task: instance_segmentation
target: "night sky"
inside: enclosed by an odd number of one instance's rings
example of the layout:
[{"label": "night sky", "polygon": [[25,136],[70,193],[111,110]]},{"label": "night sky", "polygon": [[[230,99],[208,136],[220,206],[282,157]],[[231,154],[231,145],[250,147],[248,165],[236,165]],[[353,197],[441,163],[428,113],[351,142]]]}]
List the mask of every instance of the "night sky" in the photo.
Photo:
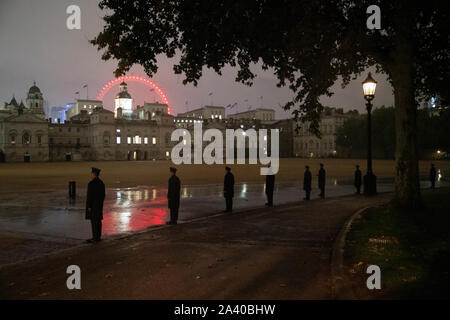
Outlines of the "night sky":
[{"label": "night sky", "polygon": [[[63,106],[75,100],[75,92],[81,90],[81,97],[86,98],[86,89],[81,89],[84,84],[89,84],[89,98],[94,99],[100,89],[105,83],[114,78],[115,61],[104,62],[100,59],[101,53],[87,41],[96,36],[103,26],[102,13],[98,6],[98,0],[0,0],[0,104],[11,99],[13,94],[19,102],[26,99],[27,90],[36,81],[50,107]],[[287,88],[276,88],[276,76],[270,71],[262,71],[259,66],[255,66],[258,75],[252,87],[247,87],[234,81],[236,69],[226,68],[221,77],[206,69],[197,87],[182,84],[182,76],[175,75],[172,68],[177,59],[171,60],[162,55],[159,59],[159,70],[152,80],[166,93],[174,114],[211,104],[224,106],[238,102],[239,109],[233,108],[230,112],[244,111],[251,107],[263,107],[276,109],[278,118],[287,118],[291,114],[278,107],[290,99],[292,92]],[[335,95],[322,101],[326,104],[335,107],[341,107],[345,110],[353,109],[364,110],[364,102],[361,83],[366,73],[343,90],[337,82],[334,87]],[[392,89],[383,76],[378,74],[374,76],[378,82],[377,92],[374,102],[374,106],[393,105]],[[73,3],[81,7],[81,30],[67,30],[66,25],[66,8]],[[155,96],[143,85],[137,83],[129,85],[129,90],[138,105],[146,101],[152,102]],[[104,106],[109,109],[113,109],[113,97],[119,88],[113,88],[105,98]],[[143,69],[136,65],[129,74],[145,76]]]}]

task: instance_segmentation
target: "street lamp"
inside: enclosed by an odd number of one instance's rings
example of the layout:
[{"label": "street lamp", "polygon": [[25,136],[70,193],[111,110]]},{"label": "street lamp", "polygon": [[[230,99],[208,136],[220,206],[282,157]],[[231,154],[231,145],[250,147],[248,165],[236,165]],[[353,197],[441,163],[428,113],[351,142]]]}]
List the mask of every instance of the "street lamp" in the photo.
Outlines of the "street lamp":
[{"label": "street lamp", "polygon": [[366,105],[368,116],[368,129],[367,133],[368,137],[367,162],[367,172],[364,178],[364,194],[368,196],[375,195],[376,193],[376,177],[373,173],[372,168],[372,148],[371,125],[371,115],[372,105],[371,101],[374,99],[376,87],[377,82],[373,79],[370,72],[369,73],[366,79],[362,84],[363,85],[364,97],[367,102]]}]

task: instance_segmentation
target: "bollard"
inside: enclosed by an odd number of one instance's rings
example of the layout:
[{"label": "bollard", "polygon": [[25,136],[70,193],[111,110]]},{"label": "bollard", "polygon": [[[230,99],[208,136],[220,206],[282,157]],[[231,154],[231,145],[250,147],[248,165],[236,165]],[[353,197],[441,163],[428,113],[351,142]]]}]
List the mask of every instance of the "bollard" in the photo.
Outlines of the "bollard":
[{"label": "bollard", "polygon": [[69,197],[71,198],[75,198],[76,196],[76,182],[74,181],[69,181]]}]

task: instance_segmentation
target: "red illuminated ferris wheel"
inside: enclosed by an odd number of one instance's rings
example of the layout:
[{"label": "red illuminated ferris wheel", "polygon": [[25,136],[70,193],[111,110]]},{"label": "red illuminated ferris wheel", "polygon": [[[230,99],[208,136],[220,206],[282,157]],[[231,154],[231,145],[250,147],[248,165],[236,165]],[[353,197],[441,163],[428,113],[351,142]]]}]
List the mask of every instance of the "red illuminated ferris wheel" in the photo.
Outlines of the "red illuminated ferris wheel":
[{"label": "red illuminated ferris wheel", "polygon": [[171,114],[171,110],[169,102],[165,93],[155,83],[151,81],[147,78],[140,76],[125,75],[112,80],[107,83],[102,88],[97,96],[97,100],[102,101],[105,95],[109,90],[115,86],[120,84],[122,82],[137,82],[143,84],[147,86],[155,92],[161,99],[163,103],[168,105],[168,113]]}]

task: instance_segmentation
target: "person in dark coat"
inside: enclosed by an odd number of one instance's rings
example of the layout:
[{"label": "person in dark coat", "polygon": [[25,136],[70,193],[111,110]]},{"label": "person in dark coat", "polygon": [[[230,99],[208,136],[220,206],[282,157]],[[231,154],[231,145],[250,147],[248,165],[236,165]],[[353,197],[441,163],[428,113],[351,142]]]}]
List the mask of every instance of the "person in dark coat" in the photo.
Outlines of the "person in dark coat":
[{"label": "person in dark coat", "polygon": [[359,165],[356,165],[356,169],[354,175],[354,185],[356,188],[356,193],[359,194],[360,194],[362,181],[362,173],[360,169]]},{"label": "person in dark coat", "polygon": [[430,172],[430,176],[431,188],[434,189],[435,187],[436,178],[437,174],[434,164],[431,164]]},{"label": "person in dark coat", "polygon": [[168,182],[168,192],[167,196],[168,200],[168,206],[170,209],[170,221],[167,222],[167,224],[177,224],[178,216],[178,212],[180,204],[180,190],[181,186],[180,179],[176,175],[176,168],[170,167],[171,176]]},{"label": "person in dark coat", "polygon": [[227,172],[224,178],[224,196],[226,200],[226,212],[230,212],[232,211],[234,192],[234,176],[231,172],[231,168],[230,167],[226,167],[226,172]]},{"label": "person in dark coat", "polygon": [[326,173],[324,167],[324,166],[321,162],[320,167],[318,174],[318,187],[319,185],[320,192],[319,196],[323,199],[325,196],[325,189]]},{"label": "person in dark coat", "polygon": [[271,207],[273,206],[273,194],[274,190],[275,176],[269,167],[269,174],[266,175],[266,179],[265,192],[267,196],[267,203],[264,205]]},{"label": "person in dark coat", "polygon": [[304,190],[306,195],[305,196],[304,200],[310,200],[311,187],[312,179],[311,171],[309,170],[309,166],[305,166],[304,178],[303,183],[303,190]]},{"label": "person in dark coat", "polygon": [[101,170],[97,168],[92,168],[91,174],[92,178],[88,185],[87,191],[86,210],[86,214],[85,218],[91,221],[92,233],[93,238],[86,241],[90,243],[93,243],[101,241],[101,236],[103,213],[103,205],[105,197],[105,186],[103,182],[99,177],[100,172]]}]

